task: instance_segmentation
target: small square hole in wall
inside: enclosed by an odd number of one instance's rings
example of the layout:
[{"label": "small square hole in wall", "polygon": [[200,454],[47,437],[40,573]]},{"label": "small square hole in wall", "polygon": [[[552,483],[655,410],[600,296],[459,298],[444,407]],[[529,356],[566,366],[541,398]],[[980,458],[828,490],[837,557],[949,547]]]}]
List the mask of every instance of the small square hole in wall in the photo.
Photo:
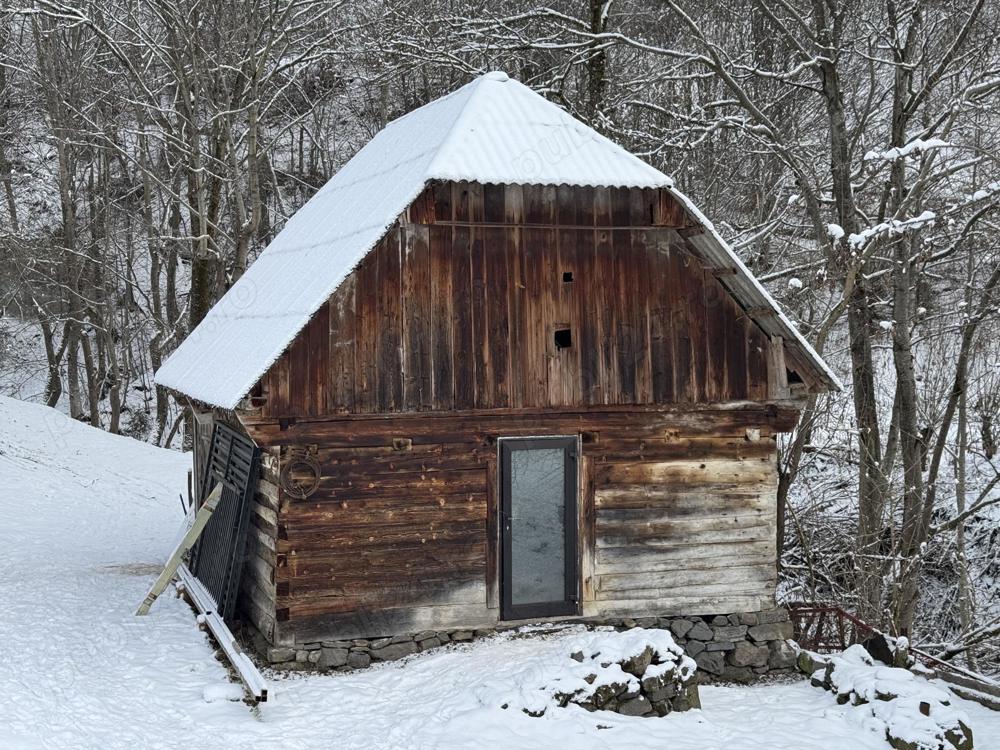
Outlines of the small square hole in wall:
[{"label": "small square hole in wall", "polygon": [[571,329],[567,328],[563,328],[555,330],[554,337],[555,345],[557,350],[569,348],[572,346],[572,338]]},{"label": "small square hole in wall", "polygon": [[563,283],[570,283],[574,280],[572,271],[565,271],[562,275],[562,279]]}]

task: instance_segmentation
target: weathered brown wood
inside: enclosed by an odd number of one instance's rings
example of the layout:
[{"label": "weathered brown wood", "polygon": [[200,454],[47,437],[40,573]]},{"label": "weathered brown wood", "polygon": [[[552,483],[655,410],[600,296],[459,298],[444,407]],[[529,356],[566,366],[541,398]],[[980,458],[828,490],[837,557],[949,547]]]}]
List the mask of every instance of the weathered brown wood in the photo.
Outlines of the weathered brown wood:
[{"label": "weathered brown wood", "polygon": [[302,555],[309,550],[320,550],[358,546],[372,548],[376,545],[391,545],[414,543],[480,541],[483,536],[483,521],[486,515],[484,503],[462,509],[465,513],[451,518],[441,508],[431,513],[399,515],[393,517],[393,523],[377,524],[377,518],[338,522],[326,524],[313,523],[301,518],[290,520],[282,526],[282,538],[277,539],[277,553]]},{"label": "weathered brown wood", "polygon": [[[452,272],[453,257],[452,234],[448,227],[432,225],[430,230],[430,298],[431,336],[430,346],[432,367],[431,374],[432,393],[431,402],[433,408],[446,411],[455,409],[455,363]],[[469,311],[464,309],[460,314],[467,315]],[[468,376],[463,370],[462,377]]]},{"label": "weathered brown wood", "polygon": [[278,515],[277,511],[253,500],[251,503],[250,509],[253,514],[260,517],[266,524],[276,527]]},{"label": "weathered brown wood", "polygon": [[298,576],[330,576],[347,571],[364,570],[373,583],[372,588],[378,591],[381,581],[377,580],[380,574],[395,575],[404,570],[422,570],[426,573],[454,571],[468,566],[485,573],[485,542],[481,537],[479,542],[470,542],[466,539],[453,541],[439,540],[431,544],[417,541],[387,545],[375,545],[365,549],[354,548],[332,551],[326,548],[297,550],[295,555],[280,556],[277,570],[283,573],[278,578],[293,579]]},{"label": "weathered brown wood", "polygon": [[666,546],[674,542],[687,540],[701,542],[713,538],[730,538],[735,532],[745,537],[766,538],[774,525],[765,515],[758,512],[721,515],[711,518],[673,518],[656,522],[637,522],[633,520],[618,521],[604,520],[598,514],[597,534],[599,546],[620,546],[624,543],[640,543],[648,540],[658,545]]},{"label": "weathered brown wood", "polygon": [[279,598],[279,605],[288,609],[290,618],[305,617],[316,614],[338,614],[351,613],[366,609],[383,610],[394,607],[485,604],[486,596],[482,581],[464,581],[453,575],[447,581],[422,581],[420,586],[386,583],[376,592],[346,593],[342,595],[328,595],[318,598],[305,591],[298,594],[294,592]]},{"label": "weathered brown wood", "polygon": [[770,521],[769,515],[773,511],[776,496],[773,485],[743,484],[735,483],[676,488],[664,484],[616,485],[610,488],[596,487],[594,501],[604,530],[617,523],[632,523],[646,527],[659,523],[692,522],[696,525],[703,522],[703,528],[709,529],[718,521],[731,521],[734,516],[744,516],[751,520]]},{"label": "weathered brown wood", "polygon": [[597,590],[598,599],[604,594],[608,598],[623,598],[621,591],[666,591],[694,587],[737,585],[743,588],[754,585],[764,588],[773,584],[776,576],[774,567],[768,560],[756,565],[734,564],[724,567],[707,560],[693,560],[682,568],[666,571],[650,572],[646,571],[629,573],[599,575]]},{"label": "weathered brown wood", "polygon": [[706,272],[702,270],[702,284],[705,334],[706,360],[706,374],[704,388],[704,399],[709,402],[721,402],[733,398],[728,377],[728,365],[725,355],[726,331],[730,324],[727,313],[731,308],[727,306],[729,298],[722,285]]},{"label": "weathered brown wood", "polygon": [[376,252],[367,256],[359,265],[355,272],[357,282],[356,295],[357,317],[356,323],[355,376],[356,380],[355,397],[356,408],[359,412],[368,413],[378,412],[377,395],[378,362],[377,357],[377,346],[380,327],[378,297],[379,293],[378,262],[380,253]]},{"label": "weathered brown wood", "polygon": [[630,546],[637,549],[644,548],[649,550],[711,544],[760,542],[774,539],[774,525],[759,523],[751,525],[753,518],[746,524],[729,522],[718,529],[706,530],[697,523],[688,524],[682,527],[678,523],[672,527],[668,526],[659,531],[676,532],[673,536],[662,536],[657,533],[637,533],[634,527],[622,528],[616,533],[602,533],[599,526],[596,541],[597,548]]},{"label": "weathered brown wood", "polygon": [[[501,556],[496,454],[502,436],[581,435],[578,516],[580,585],[584,615],[729,613],[773,602],[776,483],[775,435],[795,425],[802,390],[817,387],[811,373],[782,341],[770,339],[730,294],[683,234],[697,224],[669,190],[498,185],[435,181],[416,199],[261,380],[254,409],[240,414],[247,431],[265,450],[265,469],[253,503],[242,610],[261,631],[282,642],[388,635],[438,627],[479,627],[497,621]],[[279,487],[279,471],[290,450],[309,452],[321,475],[309,498],[295,499]],[[567,328],[572,344],[557,348],[554,334]],[[805,382],[788,387],[789,369]]]},{"label": "weathered brown wood", "polygon": [[[649,304],[648,322],[650,335],[651,381],[650,401],[654,403],[674,403],[677,390],[675,375],[676,368],[674,339],[671,310],[672,301],[667,291],[650,297]],[[653,274],[658,262],[662,263],[669,260],[669,246],[663,247],[656,245],[655,254],[651,259],[649,274]]]},{"label": "weathered brown wood", "polygon": [[484,493],[486,488],[485,472],[480,468],[469,470],[454,470],[447,472],[401,472],[359,479],[342,477],[336,474],[322,477],[319,484],[319,491],[309,499],[315,503],[320,492],[332,499],[347,500],[359,498],[392,495],[406,496],[411,495]]},{"label": "weathered brown wood", "polygon": [[510,292],[511,280],[508,274],[508,259],[506,253],[507,230],[487,229],[485,235],[483,264],[486,278],[485,300],[487,321],[486,330],[488,339],[483,344],[482,350],[489,363],[488,374],[489,379],[482,390],[482,395],[477,401],[477,408],[505,408],[511,405],[512,362]]},{"label": "weathered brown wood", "polygon": [[[615,313],[615,358],[618,386],[618,397],[616,401],[622,403],[637,403],[648,401],[636,388],[636,359],[645,352],[645,347],[639,343],[638,307],[643,301],[636,299],[641,287],[643,266],[638,262],[642,253],[632,246],[633,235],[630,231],[615,239],[615,251],[612,255],[614,261],[612,278],[616,280],[616,286],[612,288],[611,298]],[[618,199],[612,201],[612,212],[620,212],[624,209],[627,213],[627,204],[623,207]],[[612,197],[620,197],[621,191],[616,191]]]},{"label": "weathered brown wood", "polygon": [[739,591],[744,594],[755,594],[759,602],[773,596],[774,585],[755,581],[746,582],[721,580],[715,583],[697,583],[690,586],[672,586],[665,588],[651,588],[623,590],[598,590],[596,594],[597,601],[622,601],[627,599],[637,602],[645,600],[647,609],[652,605],[657,607],[663,600],[678,599],[685,597],[691,598],[726,597],[731,596],[734,591]]},{"label": "weathered brown wood", "polygon": [[[453,523],[469,520],[479,520],[484,518],[486,510],[486,498],[482,495],[463,495],[411,498],[407,496],[369,498],[362,500],[337,500],[299,505],[294,503],[287,504],[281,514],[281,539],[294,539],[298,528],[308,534],[336,533],[337,529],[349,527],[353,523],[357,528],[365,527],[373,538],[379,537],[377,531],[394,522],[402,524]],[[279,550],[282,542],[279,538]]]},{"label": "weathered brown wood", "polygon": [[767,336],[748,318],[745,322],[747,332],[748,380],[747,397],[751,400],[759,401],[768,399],[768,381],[769,375],[767,361],[770,342]]},{"label": "weathered brown wood", "polygon": [[551,434],[570,434],[584,430],[629,429],[628,435],[634,438],[661,438],[677,436],[745,437],[747,428],[760,428],[763,436],[791,429],[798,419],[798,408],[784,405],[736,403],[726,408],[695,409],[676,407],[657,407],[648,409],[613,407],[589,407],[585,409],[509,410],[501,412],[468,411],[449,414],[337,415],[287,425],[283,430],[277,422],[247,422],[247,430],[260,446],[319,444],[331,447],[350,447],[391,448],[397,438],[410,439],[414,446],[445,443],[470,443],[485,445],[490,435],[531,434],[531,430],[543,429]]},{"label": "weathered brown wood", "polygon": [[401,232],[397,229],[392,229],[376,254],[378,261],[378,294],[377,363],[377,411],[390,412],[400,410],[403,405],[403,384],[400,364],[402,317],[402,284],[401,271],[402,241]]},{"label": "weathered brown wood", "polygon": [[743,437],[727,438],[723,437],[679,438],[675,436],[653,437],[632,436],[620,437],[605,435],[602,440],[600,461],[621,463],[678,460],[702,460],[711,458],[734,459],[744,459],[765,458],[773,454],[776,445],[773,438],[764,437],[753,443]]},{"label": "weathered brown wood", "polygon": [[[460,409],[542,408],[558,405],[697,403],[766,398],[770,341],[713,275],[705,270],[676,230],[691,220],[668,191],[540,186],[485,186],[467,183],[434,182],[346,280],[261,381],[259,418],[301,418],[333,413],[392,413]],[[573,347],[555,352],[552,332],[561,325],[572,329]],[[816,388],[816,380],[806,373],[803,388]],[[565,271],[574,274],[572,283],[562,281]],[[330,338],[321,336],[326,319]]]},{"label": "weathered brown wood", "polygon": [[[523,310],[518,333],[517,348],[520,354],[517,382],[521,382],[520,403],[525,406],[537,405],[549,406],[547,381],[548,373],[547,361],[555,352],[553,340],[556,322],[545,314],[544,290],[551,286],[551,279],[545,276],[545,249],[549,248],[548,230],[525,228],[519,231],[520,241],[521,274],[515,303]],[[535,211],[542,210],[534,206]]]},{"label": "weathered brown wood", "polygon": [[275,615],[276,607],[274,599],[262,594],[255,582],[245,577],[241,579],[240,594],[238,602],[238,610],[243,618],[252,623],[255,628],[270,642],[274,642],[276,638],[276,628]]},{"label": "weathered brown wood", "polygon": [[[480,353],[473,336],[476,315],[483,314],[472,306],[472,283],[471,238],[473,230],[463,227],[455,227],[452,231],[450,265],[452,277],[450,282],[453,298],[451,326],[454,366],[454,408],[476,408],[475,394]],[[461,206],[463,211],[469,211],[469,190],[466,186],[462,196]]]},{"label": "weathered brown wood", "polygon": [[672,335],[674,388],[673,399],[678,402],[695,402],[696,384],[693,380],[692,350],[693,346],[690,323],[690,312],[687,308],[686,301],[688,294],[685,266],[685,254],[677,247],[671,247],[668,270],[667,295],[669,302],[670,326]]},{"label": "weathered brown wood", "polygon": [[262,477],[258,482],[256,493],[258,502],[267,507],[277,510],[279,506],[279,488],[274,482]]},{"label": "weathered brown wood", "polygon": [[602,524],[618,521],[648,524],[686,519],[700,520],[711,513],[726,519],[737,513],[748,515],[766,515],[773,507],[773,496],[747,489],[741,491],[720,491],[712,487],[686,492],[679,492],[656,485],[619,486],[612,490],[597,490],[594,502],[601,515]]},{"label": "weathered brown wood", "polygon": [[495,453],[486,460],[487,476],[486,539],[487,543],[486,562],[486,583],[487,605],[489,609],[497,610],[500,605],[500,547],[501,543],[500,536],[499,508],[500,506],[497,461]]},{"label": "weathered brown wood", "polygon": [[769,540],[754,542],[722,543],[677,546],[652,549],[645,547],[600,547],[596,549],[596,565],[604,574],[619,573],[629,573],[639,570],[650,572],[678,570],[694,561],[709,560],[717,560],[723,563],[739,559],[747,564],[766,563],[773,560],[773,550]]},{"label": "weathered brown wood", "polygon": [[[281,498],[274,562],[275,610],[282,639],[317,632],[326,623],[344,624],[357,612],[424,612],[420,618],[459,616],[469,591],[481,591],[482,609],[495,618],[499,592],[499,531],[496,504],[496,438],[521,434],[583,434],[579,510],[581,590],[585,611],[598,601],[602,612],[618,607],[639,611],[622,599],[664,590],[664,579],[691,564],[697,571],[682,588],[691,603],[717,596],[715,579],[734,580],[724,569],[737,560],[745,567],[773,569],[774,441],[769,423],[779,421],[777,407],[748,404],[731,408],[644,410],[603,407],[596,410],[437,415],[359,416],[293,424],[279,433],[301,445],[322,444],[315,454],[324,475],[316,494],[305,500]],[[772,590],[769,578],[750,589],[748,580],[733,581],[743,595],[765,601]],[[753,443],[744,437],[748,424],[764,430],[765,437]],[[647,613],[661,608],[661,600],[642,600]],[[404,434],[410,442],[401,450],[392,446]],[[639,571],[665,576],[621,578]],[[258,562],[257,576],[268,569]]]},{"label": "weathered brown wood", "polygon": [[[617,287],[618,279],[615,272],[615,254],[611,230],[596,228],[594,232],[594,264],[591,270],[594,296],[593,309],[600,311],[592,321],[596,325],[595,344],[597,348],[598,375],[602,400],[598,402],[608,404],[621,403],[621,390],[618,368],[619,332],[618,328],[619,312],[619,295]],[[607,223],[610,212],[610,197],[607,189],[597,188],[595,192],[594,213],[597,225]]]},{"label": "weathered brown wood", "polygon": [[789,397],[788,376],[785,360],[785,347],[782,337],[771,337],[768,343],[767,354],[768,390],[768,398],[784,399]]},{"label": "weathered brown wood", "polygon": [[391,447],[373,448],[347,448],[318,450],[317,461],[324,475],[336,476],[341,480],[352,480],[357,481],[391,475],[473,469],[482,466],[481,452],[477,449],[452,450],[449,444],[413,445],[409,450],[399,451]]},{"label": "weathered brown wood", "polygon": [[308,616],[316,614],[340,613],[369,608],[389,608],[398,606],[485,603],[486,596],[481,569],[419,572],[415,570],[387,572],[378,577],[371,575],[363,577],[295,577],[279,590],[277,606],[290,608],[289,616]]},{"label": "weathered brown wood", "polygon": [[352,274],[332,296],[328,305],[330,318],[329,337],[330,361],[328,375],[328,389],[327,412],[353,411],[355,406],[355,387],[354,370],[356,335],[355,293],[356,277]]},{"label": "weathered brown wood", "polygon": [[588,320],[590,312],[599,300],[589,298],[595,293],[592,279],[596,278],[598,266],[595,248],[595,237],[593,231],[577,230],[573,233],[576,246],[577,269],[574,277],[576,305],[575,317],[578,323],[577,337],[579,341],[580,382],[578,387],[580,403],[595,404],[605,403],[605,383],[602,376],[601,357],[601,319]]},{"label": "weathered brown wood", "polygon": [[632,353],[635,383],[635,400],[653,404],[652,369],[653,369],[651,336],[651,310],[659,293],[659,280],[655,278],[657,262],[655,240],[651,242],[648,231],[642,230],[631,231],[631,247],[635,259],[637,282],[635,288],[630,290],[632,322],[636,334]]},{"label": "weathered brown wood", "polygon": [[403,228],[404,233],[404,259],[402,285],[402,314],[406,323],[403,330],[402,347],[403,401],[409,408],[419,410],[430,408],[432,404],[431,373],[431,337],[432,323],[430,309],[431,288],[430,283],[430,252],[428,227],[420,225],[408,225]]},{"label": "weathered brown wood", "polygon": [[700,461],[635,462],[604,465],[597,469],[597,486],[608,484],[681,484],[690,487],[710,488],[713,484],[730,483],[744,485],[772,483],[776,476],[774,462],[768,458],[747,461],[716,459]]},{"label": "weathered brown wood", "polygon": [[[484,603],[471,605],[447,605],[385,608],[379,607],[341,614],[315,615],[288,620],[288,611],[284,609],[284,616],[287,621],[280,624],[282,634],[299,643],[327,639],[370,638],[405,633],[415,633],[423,630],[489,627],[497,622],[497,611],[488,609]],[[283,613],[279,610],[279,621]]]},{"label": "weathered brown wood", "polygon": [[736,590],[730,585],[726,585],[709,594],[694,596],[686,593],[678,596],[660,596],[652,600],[645,598],[619,600],[609,599],[583,603],[583,615],[589,617],[641,617],[654,611],[661,616],[686,616],[709,615],[722,612],[750,612],[773,607],[773,592],[763,596],[756,592],[746,593]]}]

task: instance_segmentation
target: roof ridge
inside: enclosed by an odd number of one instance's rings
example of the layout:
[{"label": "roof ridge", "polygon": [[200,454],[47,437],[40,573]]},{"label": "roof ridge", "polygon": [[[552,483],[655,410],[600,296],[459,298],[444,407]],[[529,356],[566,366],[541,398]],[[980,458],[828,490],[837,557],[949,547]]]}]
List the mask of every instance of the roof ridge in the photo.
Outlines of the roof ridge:
[{"label": "roof ridge", "polygon": [[484,78],[486,74],[479,76],[471,81],[448,93],[423,104],[393,119],[386,122],[385,128],[392,126],[416,115],[431,106],[443,103],[453,98],[457,98],[462,92],[478,83]]},{"label": "roof ridge", "polygon": [[424,180],[434,179],[435,168],[442,154],[447,152],[459,127],[469,116],[470,107],[482,88],[482,84],[486,81],[496,80],[504,83],[509,82],[505,75],[503,80],[499,79],[494,73],[487,72],[479,76],[458,91],[471,87],[472,89],[460,111],[451,124],[432,157],[426,166]]}]

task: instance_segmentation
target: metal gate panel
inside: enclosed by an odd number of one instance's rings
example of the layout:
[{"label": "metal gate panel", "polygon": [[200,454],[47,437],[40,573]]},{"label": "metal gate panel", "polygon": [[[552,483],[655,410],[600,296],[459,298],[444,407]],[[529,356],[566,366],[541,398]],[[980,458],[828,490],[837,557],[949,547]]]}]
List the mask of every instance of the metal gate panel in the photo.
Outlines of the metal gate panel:
[{"label": "metal gate panel", "polygon": [[216,610],[225,620],[230,620],[235,611],[244,561],[250,506],[255,491],[259,466],[259,451],[252,441],[222,423],[215,423],[201,487],[200,503],[216,484],[221,483],[223,488],[219,504],[208,523],[192,553],[189,568],[215,600]]}]

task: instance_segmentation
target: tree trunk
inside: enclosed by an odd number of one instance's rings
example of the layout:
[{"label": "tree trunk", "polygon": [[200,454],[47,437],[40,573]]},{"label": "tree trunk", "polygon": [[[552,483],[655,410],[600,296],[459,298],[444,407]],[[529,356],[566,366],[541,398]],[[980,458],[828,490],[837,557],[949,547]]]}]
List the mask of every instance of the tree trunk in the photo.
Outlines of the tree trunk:
[{"label": "tree trunk", "polygon": [[69,395],[69,413],[71,418],[79,420],[83,418],[83,409],[79,378],[79,339],[77,325],[70,325],[67,330],[68,343],[66,352],[67,364],[67,384]]},{"label": "tree trunk", "polygon": [[84,332],[80,337],[80,346],[83,356],[88,393],[89,422],[92,426],[100,428],[102,424],[100,413],[101,389],[101,381],[95,360],[89,335]]},{"label": "tree trunk", "polygon": [[870,332],[870,312],[864,285],[859,281],[851,298],[848,309],[848,322],[853,375],[852,392],[858,432],[858,521],[856,574],[857,580],[855,585],[863,618],[880,621],[884,615],[882,604],[883,587],[880,549],[885,526],[886,498],[885,482],[881,470],[881,448]]},{"label": "tree trunk", "polygon": [[54,408],[58,403],[62,394],[62,384],[60,370],[63,348],[57,350],[54,344],[54,335],[50,323],[42,317],[39,310],[39,322],[42,332],[47,361],[47,379],[45,393],[45,402],[47,406]]},{"label": "tree trunk", "polygon": [[[607,52],[599,42],[592,45],[587,57],[586,67],[587,89],[587,95],[586,99],[589,118],[592,126],[601,129],[600,116],[604,103],[607,85]],[[603,34],[606,30],[611,0],[589,0],[590,31],[594,34]]]}]

